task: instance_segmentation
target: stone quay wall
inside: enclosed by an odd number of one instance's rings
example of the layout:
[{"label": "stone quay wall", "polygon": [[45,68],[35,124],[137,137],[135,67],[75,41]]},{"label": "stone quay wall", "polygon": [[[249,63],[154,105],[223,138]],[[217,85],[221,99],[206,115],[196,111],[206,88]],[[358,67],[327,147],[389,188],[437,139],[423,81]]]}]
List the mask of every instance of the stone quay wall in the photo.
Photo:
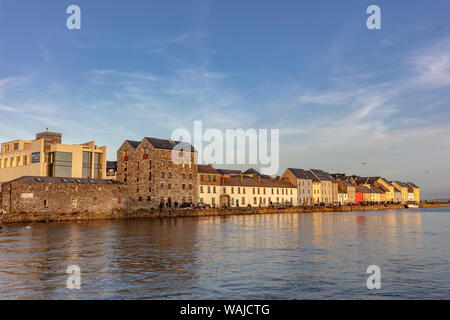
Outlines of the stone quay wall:
[{"label": "stone quay wall", "polygon": [[[5,213],[3,216],[3,223],[55,222],[72,221],[97,220],[118,219],[143,218],[164,218],[187,217],[221,216],[242,215],[269,214],[291,213],[332,212],[367,211],[378,210],[405,209],[405,205],[383,205],[361,206],[355,205],[351,206],[321,207],[301,207],[279,208],[270,208],[266,207],[260,208],[240,208],[218,209],[185,209],[155,210],[140,208],[137,209],[126,206],[109,210],[91,210],[93,209],[73,211],[69,210],[61,211],[34,211]],[[450,206],[450,204],[442,204],[438,205],[424,204],[420,207]],[[413,211],[418,209],[409,209]]]}]

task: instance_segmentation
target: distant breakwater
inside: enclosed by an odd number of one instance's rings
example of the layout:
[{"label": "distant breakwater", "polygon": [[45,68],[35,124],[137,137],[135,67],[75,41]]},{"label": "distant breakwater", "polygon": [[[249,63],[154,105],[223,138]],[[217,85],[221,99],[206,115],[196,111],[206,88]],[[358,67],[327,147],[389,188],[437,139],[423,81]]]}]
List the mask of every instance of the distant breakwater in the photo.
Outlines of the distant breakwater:
[{"label": "distant breakwater", "polygon": [[[30,212],[12,213],[6,213],[2,215],[3,224],[14,223],[47,222],[82,221],[91,220],[125,219],[142,218],[164,218],[187,217],[223,216],[240,215],[272,214],[287,213],[337,212],[364,211],[380,210],[405,209],[405,205],[396,204],[390,205],[369,205],[365,206],[355,205],[336,206],[330,207],[299,207],[277,208],[260,207],[246,208],[210,209],[185,209],[155,210],[139,208],[114,210],[106,214],[86,211],[82,212],[75,211],[71,213],[34,213]],[[421,208],[450,206],[450,203],[428,203],[419,205]],[[408,209],[412,211],[418,209]]]}]

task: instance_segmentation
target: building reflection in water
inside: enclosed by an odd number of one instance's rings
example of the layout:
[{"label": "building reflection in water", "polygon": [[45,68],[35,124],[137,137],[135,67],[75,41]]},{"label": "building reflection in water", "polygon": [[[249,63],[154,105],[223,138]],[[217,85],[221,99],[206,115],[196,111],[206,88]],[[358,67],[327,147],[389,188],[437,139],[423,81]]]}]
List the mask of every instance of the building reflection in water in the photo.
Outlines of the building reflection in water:
[{"label": "building reflection in water", "polygon": [[[0,298],[62,298],[66,299],[151,298],[180,298],[195,299],[244,297],[249,299],[256,298],[284,298],[283,294],[302,287],[303,299],[326,287],[332,295],[334,290],[349,290],[355,286],[360,287],[368,264],[392,264],[393,259],[404,259],[404,252],[416,252],[422,245],[422,217],[420,211],[400,211],[285,214],[187,218],[32,224],[30,230],[24,225],[7,226],[0,234]],[[66,286],[66,267],[74,264],[80,266],[82,274],[82,290],[68,290]]]}]

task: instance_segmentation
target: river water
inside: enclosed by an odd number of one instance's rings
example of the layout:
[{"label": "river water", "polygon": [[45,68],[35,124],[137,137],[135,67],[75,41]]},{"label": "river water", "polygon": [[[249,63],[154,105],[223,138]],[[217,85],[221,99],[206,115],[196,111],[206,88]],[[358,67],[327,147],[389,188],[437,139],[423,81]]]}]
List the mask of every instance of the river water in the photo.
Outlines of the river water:
[{"label": "river water", "polygon": [[[450,208],[419,209],[340,213],[314,213],[213,217],[48,223],[5,225],[0,232],[0,299],[426,299],[450,299]],[[367,268],[375,264],[381,269],[381,290],[367,289]],[[65,285],[69,276],[66,272],[69,265],[78,265],[81,271],[81,288],[71,290]]]}]

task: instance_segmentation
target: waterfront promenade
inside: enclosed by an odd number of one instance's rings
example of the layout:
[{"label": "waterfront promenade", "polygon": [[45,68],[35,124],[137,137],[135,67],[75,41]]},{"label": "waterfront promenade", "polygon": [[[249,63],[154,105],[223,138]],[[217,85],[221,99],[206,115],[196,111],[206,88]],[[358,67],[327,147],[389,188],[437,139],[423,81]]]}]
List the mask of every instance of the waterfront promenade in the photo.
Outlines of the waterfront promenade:
[{"label": "waterfront promenade", "polygon": [[[52,222],[76,221],[97,220],[122,219],[145,218],[164,218],[187,217],[221,216],[242,215],[256,215],[267,214],[290,213],[331,212],[366,211],[381,210],[393,210],[397,209],[414,210],[405,208],[405,204],[391,204],[389,205],[355,205],[333,206],[315,207],[317,206],[308,206],[277,208],[264,207],[242,208],[212,209],[171,209],[167,210],[134,208],[128,208],[112,210],[108,213],[103,213],[83,212],[75,211],[71,213],[35,213],[29,212],[21,213],[3,214],[1,218],[4,224],[11,223]],[[450,207],[450,203],[421,203],[420,208],[439,207]]]}]

